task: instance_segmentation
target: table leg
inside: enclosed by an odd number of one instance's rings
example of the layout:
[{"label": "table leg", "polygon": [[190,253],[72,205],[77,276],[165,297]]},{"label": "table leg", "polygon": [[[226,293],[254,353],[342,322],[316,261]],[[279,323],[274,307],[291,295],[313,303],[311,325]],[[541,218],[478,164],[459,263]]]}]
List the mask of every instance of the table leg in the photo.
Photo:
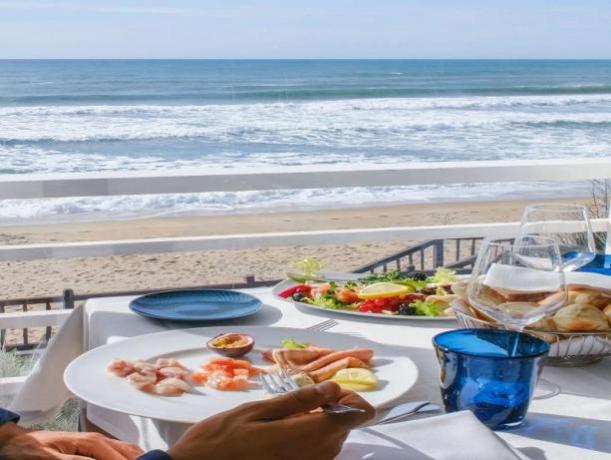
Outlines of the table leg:
[{"label": "table leg", "polygon": [[118,439],[99,427],[88,420],[87,415],[86,407],[82,407],[79,414],[79,432],[91,432],[103,434],[105,436],[112,439]]}]

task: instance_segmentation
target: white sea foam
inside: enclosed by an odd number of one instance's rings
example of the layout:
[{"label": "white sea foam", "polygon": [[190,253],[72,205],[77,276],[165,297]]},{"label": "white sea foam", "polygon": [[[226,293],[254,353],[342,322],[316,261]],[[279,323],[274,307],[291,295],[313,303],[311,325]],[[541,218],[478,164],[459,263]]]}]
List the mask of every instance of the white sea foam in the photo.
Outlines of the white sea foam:
[{"label": "white sea foam", "polygon": [[[0,142],[62,141],[67,142],[82,141],[132,140],[197,137],[210,142],[256,142],[342,146],[362,145],[374,136],[378,144],[380,135],[388,135],[392,148],[401,146],[394,138],[413,134],[424,130],[469,129],[479,128],[500,130],[516,124],[559,123],[611,123],[611,113],[605,112],[558,111],[558,107],[565,108],[582,104],[611,104],[611,95],[605,96],[530,96],[499,97],[373,99],[290,103],[271,103],[189,106],[140,106],[6,107],[0,109]],[[545,111],[545,107],[556,110]]]},{"label": "white sea foam", "polygon": [[124,196],[97,198],[26,200],[5,200],[0,203],[0,220],[5,224],[23,223],[24,220],[50,222],[105,219],[109,216],[115,218],[229,214],[255,212],[271,212],[371,206],[435,202],[476,201],[503,199],[572,197],[587,194],[589,188],[584,184],[540,183],[462,184],[438,186],[384,187],[366,188],[362,187],[339,189],[285,190],[221,193]]},{"label": "white sea foam", "polygon": [[[108,105],[0,107],[0,173],[160,170],[178,170],[182,168],[246,169],[252,171],[269,171],[287,166],[338,164],[372,166],[420,161],[448,161],[591,156],[611,156],[611,94],[491,97],[397,98],[197,105]],[[66,215],[133,214],[143,210],[154,213],[197,213],[238,212],[299,207],[323,208],[356,203],[381,203],[435,201],[458,199],[491,199],[501,196],[513,197],[585,193],[583,189],[553,185],[532,184],[509,186],[486,185],[379,189],[348,189],[332,191],[285,191],[152,197],[119,197],[84,200],[49,200],[45,202],[2,203],[0,219],[38,218]]]},{"label": "white sea foam", "polygon": [[383,98],[328,100],[310,102],[265,102],[242,104],[216,104],[194,105],[153,105],[149,104],[127,105],[102,105],[14,106],[0,107],[0,116],[21,115],[135,115],[140,114],[148,116],[157,113],[164,113],[172,116],[182,113],[204,113],[215,112],[219,110],[240,111],[247,107],[252,107],[256,110],[263,109],[283,109],[287,107],[299,107],[317,109],[343,110],[347,109],[360,110],[377,109],[375,110],[398,109],[414,110],[451,108],[455,109],[537,107],[557,107],[590,104],[607,104],[611,102],[611,94],[599,95],[555,95],[533,96],[489,96],[443,97]]}]

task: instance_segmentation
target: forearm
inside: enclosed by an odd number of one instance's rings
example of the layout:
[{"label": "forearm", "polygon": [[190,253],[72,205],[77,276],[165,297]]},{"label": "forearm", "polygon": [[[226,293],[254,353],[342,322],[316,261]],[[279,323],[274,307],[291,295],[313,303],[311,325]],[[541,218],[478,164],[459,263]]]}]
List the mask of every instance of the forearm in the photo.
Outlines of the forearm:
[{"label": "forearm", "polygon": [[18,426],[12,422],[7,422],[0,426],[0,455],[3,449],[9,444],[11,440],[27,432],[28,431]]},{"label": "forearm", "polygon": [[0,450],[5,447],[10,440],[26,432],[26,430],[17,426],[16,424],[19,420],[19,415],[12,412],[3,408],[0,408]]}]

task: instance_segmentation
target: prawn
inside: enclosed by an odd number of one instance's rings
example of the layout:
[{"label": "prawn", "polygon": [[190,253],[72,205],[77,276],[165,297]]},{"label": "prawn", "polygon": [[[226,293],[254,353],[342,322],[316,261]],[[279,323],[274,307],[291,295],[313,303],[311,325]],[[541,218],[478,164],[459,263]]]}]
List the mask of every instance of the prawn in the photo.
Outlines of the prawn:
[{"label": "prawn", "polygon": [[155,385],[154,390],[155,394],[163,396],[179,396],[186,392],[190,392],[191,388],[185,381],[178,378],[166,378],[160,381]]}]

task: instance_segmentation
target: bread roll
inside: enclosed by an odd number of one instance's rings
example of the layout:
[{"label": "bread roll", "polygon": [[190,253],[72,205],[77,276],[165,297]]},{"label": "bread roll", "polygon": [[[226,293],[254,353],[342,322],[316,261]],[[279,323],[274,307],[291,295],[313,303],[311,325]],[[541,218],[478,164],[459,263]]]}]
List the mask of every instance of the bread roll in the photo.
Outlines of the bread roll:
[{"label": "bread roll", "polygon": [[545,292],[526,292],[503,289],[498,288],[494,289],[492,288],[488,288],[492,291],[495,291],[496,295],[501,297],[507,302],[536,302],[541,301],[547,298],[549,294]]},{"label": "bread roll", "polygon": [[604,331],[609,329],[609,323],[604,313],[599,309],[591,305],[585,304],[571,304],[561,309],[554,315],[553,319],[556,326],[559,331],[571,332],[584,331]]},{"label": "bread roll", "polygon": [[497,309],[501,311],[511,312],[511,315],[516,318],[527,318],[535,315],[531,314],[539,308],[539,304],[535,302],[529,302],[523,301],[521,302],[515,301],[509,302],[497,305]]},{"label": "bread roll", "polygon": [[575,298],[575,299],[574,303],[579,304],[591,304],[592,300],[594,299],[592,295],[585,293],[579,293]]},{"label": "bread roll", "polygon": [[544,331],[556,331],[556,326],[554,322],[551,317],[545,317],[527,326],[528,330],[529,329]]},{"label": "bread roll", "polygon": [[611,325],[611,303],[604,308],[603,312],[605,315],[610,325]]},{"label": "bread roll", "polygon": [[577,290],[569,290],[568,293],[567,305],[574,304],[588,303],[590,299],[590,294]]},{"label": "bread roll", "polygon": [[600,290],[589,288],[573,288],[568,291],[568,304],[581,304],[586,303],[592,306],[594,306],[600,309],[604,309],[609,302],[611,302],[611,296]]},{"label": "bread roll", "polygon": [[460,297],[460,298],[465,299],[467,298],[467,291],[469,283],[469,281],[467,280],[463,280],[455,282],[451,285],[451,289],[453,293]]},{"label": "bread roll", "polygon": [[468,307],[472,316],[477,319],[485,321],[493,324],[498,323],[496,319],[488,315],[476,308],[471,305],[468,306]]},{"label": "bread roll", "polygon": [[602,310],[603,309],[611,302],[611,297],[601,293],[598,294],[598,295],[591,299],[588,303]]},{"label": "bread roll", "polygon": [[447,295],[431,295],[427,296],[425,300],[427,303],[431,303],[439,306],[444,308],[448,308],[452,301],[456,300],[459,296],[452,294]]}]

